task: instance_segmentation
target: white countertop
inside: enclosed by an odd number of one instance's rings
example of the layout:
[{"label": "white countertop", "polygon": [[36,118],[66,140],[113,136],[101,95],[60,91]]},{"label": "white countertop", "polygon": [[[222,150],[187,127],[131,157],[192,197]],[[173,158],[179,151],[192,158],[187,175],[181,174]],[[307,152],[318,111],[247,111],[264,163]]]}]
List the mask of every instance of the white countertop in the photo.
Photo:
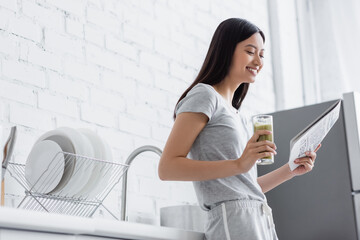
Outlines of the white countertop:
[{"label": "white countertop", "polygon": [[44,232],[61,233],[79,235],[88,235],[109,237],[118,238],[141,239],[146,240],[172,239],[185,240],[198,240],[203,239],[204,234],[202,233],[186,231],[178,229],[128,222],[112,220],[87,218],[56,214],[52,213],[29,211],[25,210],[0,207],[0,228],[27,230]]}]

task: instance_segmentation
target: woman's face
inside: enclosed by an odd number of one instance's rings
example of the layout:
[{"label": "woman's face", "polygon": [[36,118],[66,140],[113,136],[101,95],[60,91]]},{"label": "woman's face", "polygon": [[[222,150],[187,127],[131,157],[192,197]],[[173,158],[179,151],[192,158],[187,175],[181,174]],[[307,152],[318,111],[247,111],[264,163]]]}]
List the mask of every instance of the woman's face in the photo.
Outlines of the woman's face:
[{"label": "woman's face", "polygon": [[235,49],[229,73],[228,75],[231,81],[235,81],[239,83],[254,83],[256,76],[262,68],[263,64],[264,51],[263,46],[263,40],[260,33],[255,33],[249,38],[243,41],[238,43]]}]

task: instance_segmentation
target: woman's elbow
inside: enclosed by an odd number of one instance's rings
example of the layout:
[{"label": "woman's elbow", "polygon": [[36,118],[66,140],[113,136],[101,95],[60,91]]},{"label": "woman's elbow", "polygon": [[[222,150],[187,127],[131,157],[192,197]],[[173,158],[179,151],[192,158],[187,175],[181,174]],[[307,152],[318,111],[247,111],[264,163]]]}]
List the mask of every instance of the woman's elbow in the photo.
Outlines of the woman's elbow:
[{"label": "woman's elbow", "polygon": [[164,181],[168,180],[166,175],[164,171],[160,168],[160,167],[159,165],[158,171],[158,175],[160,179],[160,180]]},{"label": "woman's elbow", "polygon": [[160,159],[160,162],[158,168],[158,175],[160,179],[160,180],[165,181],[170,180],[168,172],[166,168],[166,164],[164,163],[164,159]]}]

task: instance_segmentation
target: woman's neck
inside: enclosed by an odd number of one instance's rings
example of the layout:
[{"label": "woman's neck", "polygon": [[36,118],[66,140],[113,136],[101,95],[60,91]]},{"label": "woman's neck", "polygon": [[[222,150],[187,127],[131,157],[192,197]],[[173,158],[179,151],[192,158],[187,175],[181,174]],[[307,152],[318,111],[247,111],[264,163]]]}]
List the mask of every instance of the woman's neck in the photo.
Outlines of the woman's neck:
[{"label": "woman's neck", "polygon": [[232,101],[234,94],[236,90],[239,86],[239,84],[231,84],[231,83],[229,80],[228,82],[224,80],[223,81],[217,84],[213,85],[214,89],[231,105],[232,105]]}]

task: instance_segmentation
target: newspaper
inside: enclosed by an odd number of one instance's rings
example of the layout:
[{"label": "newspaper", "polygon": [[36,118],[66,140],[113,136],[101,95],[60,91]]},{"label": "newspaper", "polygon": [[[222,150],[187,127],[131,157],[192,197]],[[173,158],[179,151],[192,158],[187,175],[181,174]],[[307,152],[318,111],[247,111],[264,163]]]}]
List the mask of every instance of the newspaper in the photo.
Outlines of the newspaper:
[{"label": "newspaper", "polygon": [[291,139],[290,144],[290,151],[289,164],[291,171],[292,171],[300,165],[294,163],[294,160],[306,156],[304,152],[310,151],[314,151],[317,147],[322,141],[333,126],[337,120],[339,116],[341,104],[341,99],[340,99],[325,111],[315,120],[293,138]]}]

